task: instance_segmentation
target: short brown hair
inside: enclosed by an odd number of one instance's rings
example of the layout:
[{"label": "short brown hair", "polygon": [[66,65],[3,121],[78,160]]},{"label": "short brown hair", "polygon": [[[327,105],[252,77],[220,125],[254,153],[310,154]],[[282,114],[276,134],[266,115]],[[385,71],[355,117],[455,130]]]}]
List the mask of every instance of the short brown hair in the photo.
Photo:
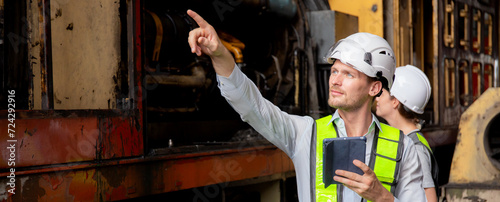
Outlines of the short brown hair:
[{"label": "short brown hair", "polygon": [[[406,119],[412,120],[415,123],[413,124],[418,124],[420,120],[419,119],[419,115],[412,111],[406,107],[400,102],[398,106],[398,111],[401,115],[403,117]],[[393,96],[391,96],[391,99],[397,99]]]}]

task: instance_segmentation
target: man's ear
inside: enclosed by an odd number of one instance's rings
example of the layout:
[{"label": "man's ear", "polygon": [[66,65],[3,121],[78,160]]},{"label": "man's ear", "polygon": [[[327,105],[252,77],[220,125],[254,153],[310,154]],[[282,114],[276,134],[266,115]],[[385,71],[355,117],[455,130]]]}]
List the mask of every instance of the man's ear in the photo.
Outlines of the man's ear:
[{"label": "man's ear", "polygon": [[376,81],[372,83],[370,88],[369,95],[374,97],[375,96],[382,90],[382,82],[380,81]]}]

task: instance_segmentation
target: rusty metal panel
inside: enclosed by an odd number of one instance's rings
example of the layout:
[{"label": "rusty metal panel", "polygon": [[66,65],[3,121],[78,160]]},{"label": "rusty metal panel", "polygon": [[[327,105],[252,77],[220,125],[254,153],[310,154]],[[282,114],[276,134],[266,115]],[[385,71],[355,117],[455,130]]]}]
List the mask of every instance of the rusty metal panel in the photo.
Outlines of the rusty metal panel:
[{"label": "rusty metal panel", "polygon": [[144,153],[143,146],[142,119],[136,119],[134,115],[129,117],[113,117],[103,118],[99,120],[100,137],[98,146],[101,159],[107,159],[142,155]]},{"label": "rusty metal panel", "polygon": [[[8,148],[10,144],[15,144],[16,150],[16,167],[22,167],[55,164],[116,158],[138,156],[144,153],[142,125],[142,116],[130,116],[117,114],[107,111],[58,111],[39,113],[28,111],[16,111],[15,130],[16,142],[7,142],[11,138],[6,135],[0,137],[0,146],[4,148]],[[7,168],[9,153],[3,151],[0,163],[0,168]],[[0,119],[0,130],[6,131],[9,123],[8,119]],[[82,116],[87,113],[89,116]],[[28,118],[33,115],[35,118]]]},{"label": "rusty metal panel", "polygon": [[[264,177],[277,174],[285,176],[285,173],[293,172],[293,164],[286,154],[274,147],[257,147],[255,148],[226,151],[222,153],[204,153],[173,156],[151,157],[144,159],[137,159],[109,162],[98,165],[88,164],[88,167],[67,167],[64,171],[41,173],[26,175],[18,174],[17,179],[16,194],[12,196],[0,189],[0,201],[101,201],[112,201],[168,192],[210,185],[221,193],[223,188],[231,181]],[[6,178],[0,178],[0,185],[6,185]],[[199,190],[193,189],[193,197],[197,194]]]},{"label": "rusty metal panel", "polygon": [[[6,141],[10,138],[6,135],[0,136],[0,148],[7,148],[11,144],[15,144],[16,150],[16,167],[57,164],[70,162],[94,160],[96,156],[96,144],[99,133],[97,127],[97,118],[57,118],[55,119],[15,119],[16,137],[17,142],[13,143]],[[8,168],[7,163],[9,152],[2,152],[2,157],[0,163],[0,168]],[[0,119],[0,131],[7,131],[8,119]]]},{"label": "rusty metal panel", "polygon": [[6,193],[2,193],[3,189],[0,192],[0,201],[99,201],[96,194],[98,189],[96,169],[88,169],[90,170],[70,171],[72,170],[53,173],[45,173],[36,175],[18,176],[17,179],[16,190],[15,195],[7,195]]},{"label": "rusty metal panel", "polygon": [[120,32],[119,1],[95,0],[80,1],[76,0],[51,0],[52,35],[53,67],[54,109],[104,109],[115,108],[116,102],[115,84],[120,60]]}]

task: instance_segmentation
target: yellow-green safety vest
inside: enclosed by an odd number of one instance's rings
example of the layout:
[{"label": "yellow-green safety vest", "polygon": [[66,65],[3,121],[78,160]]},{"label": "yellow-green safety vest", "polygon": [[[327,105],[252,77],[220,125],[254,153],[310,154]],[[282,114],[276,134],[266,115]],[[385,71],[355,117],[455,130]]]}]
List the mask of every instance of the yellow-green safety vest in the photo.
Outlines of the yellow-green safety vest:
[{"label": "yellow-green safety vest", "polygon": [[[381,130],[380,134],[377,128],[375,133],[370,160],[370,164],[369,166],[375,173],[377,177],[384,187],[392,193],[394,193],[395,186],[397,182],[397,177],[399,170],[399,163],[402,157],[404,147],[403,142],[404,135],[400,130],[385,124],[380,123]],[[332,117],[331,115],[316,120],[316,151],[315,180],[315,196],[316,202],[322,202],[324,201],[337,202],[337,187],[335,183],[325,188],[323,181],[323,139],[328,138],[337,138],[337,132],[333,123],[328,125]]]},{"label": "yellow-green safety vest", "polygon": [[418,132],[413,132],[415,133],[410,133],[408,136],[413,140],[415,144],[421,143],[429,149],[431,154],[432,154],[432,150],[429,145],[426,139],[422,134]]}]

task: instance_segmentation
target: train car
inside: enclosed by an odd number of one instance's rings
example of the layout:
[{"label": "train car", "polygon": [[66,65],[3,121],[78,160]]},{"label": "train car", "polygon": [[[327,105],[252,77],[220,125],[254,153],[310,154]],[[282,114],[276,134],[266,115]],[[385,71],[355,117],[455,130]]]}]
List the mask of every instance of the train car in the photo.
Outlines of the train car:
[{"label": "train car", "polygon": [[[494,125],[499,122],[496,102],[474,101],[497,98],[492,93],[500,84],[498,61],[499,2],[489,0],[437,0],[427,1],[405,0],[210,0],[163,1],[157,0],[0,0],[0,73],[2,83],[0,97],[0,147],[2,154],[0,165],[0,201],[116,201],[120,200],[227,201],[298,201],[293,164],[286,154],[264,139],[238,116],[220,95],[214,71],[209,58],[190,53],[186,35],[198,25],[185,13],[187,9],[195,10],[215,27],[224,45],[231,51],[239,68],[252,79],[265,97],[286,112],[318,118],[333,112],[326,102],[330,65],[323,61],[322,56],[334,42],[356,32],[370,32],[386,38],[395,51],[398,66],[412,64],[422,69],[431,81],[433,92],[424,114],[425,124],[423,131],[439,161],[440,171],[441,200],[464,201],[471,199],[488,199],[500,189],[495,181],[481,180],[498,177],[500,158],[497,153],[500,146]],[[487,129],[459,132],[460,116],[472,105],[484,106],[473,109],[489,110]],[[459,140],[477,136],[478,151],[461,160],[453,153],[466,151],[470,147]],[[487,164],[487,172],[474,180],[463,176],[476,176],[456,168],[480,171]],[[475,167],[464,167],[470,160],[482,155]]]}]

